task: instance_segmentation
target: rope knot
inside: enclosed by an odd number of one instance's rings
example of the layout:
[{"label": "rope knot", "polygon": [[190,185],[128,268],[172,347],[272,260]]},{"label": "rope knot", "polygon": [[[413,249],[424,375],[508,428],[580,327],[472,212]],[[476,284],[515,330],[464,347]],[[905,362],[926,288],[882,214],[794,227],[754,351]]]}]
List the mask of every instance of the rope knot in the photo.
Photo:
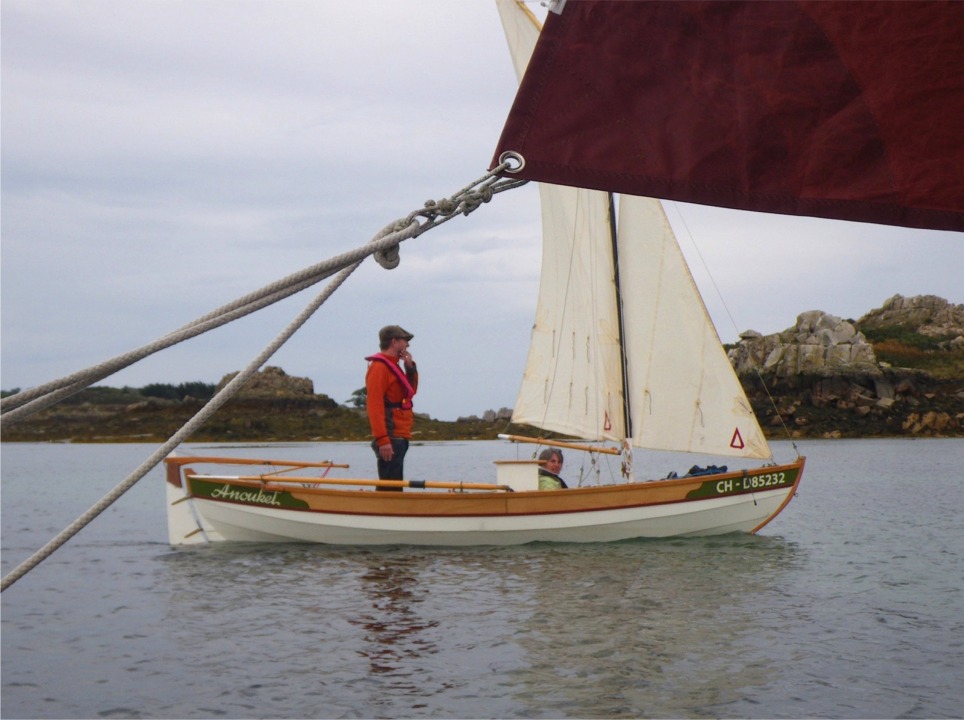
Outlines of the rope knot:
[{"label": "rope knot", "polygon": [[395,269],[400,263],[399,245],[394,245],[384,250],[376,251],[373,256],[380,266],[386,269]]},{"label": "rope knot", "polygon": [[474,211],[484,203],[488,203],[492,198],[494,194],[491,186],[487,185],[475,191],[466,193],[463,203],[462,215],[467,215]]},{"label": "rope knot", "polygon": [[452,198],[445,198],[438,201],[430,201],[435,210],[441,215],[446,216],[451,216],[458,210],[458,202]]},{"label": "rope knot", "polygon": [[[378,264],[385,269],[391,270],[396,268],[400,263],[400,255],[399,244],[397,243],[380,250],[376,250],[372,255]],[[395,221],[384,228],[373,238],[372,242],[385,238],[390,235],[397,233],[407,228],[411,224],[408,218],[402,218]]]}]

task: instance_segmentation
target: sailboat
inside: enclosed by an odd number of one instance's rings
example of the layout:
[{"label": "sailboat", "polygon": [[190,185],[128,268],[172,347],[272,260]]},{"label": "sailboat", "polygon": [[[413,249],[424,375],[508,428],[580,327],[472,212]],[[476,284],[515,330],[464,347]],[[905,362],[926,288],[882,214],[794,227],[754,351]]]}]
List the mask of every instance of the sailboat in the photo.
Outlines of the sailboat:
[{"label": "sailboat", "polygon": [[[119,485],[5,578],[0,589],[11,586],[165,459],[170,543],[177,545],[223,540],[380,544],[456,545],[585,542],[759,531],[785,508],[800,484],[805,458],[776,465],[710,321],[657,198],[738,209],[958,232],[964,231],[964,65],[964,2],[786,0],[782,2],[546,0],[550,12],[541,30],[521,4],[497,0],[521,82],[484,179],[386,226],[368,244],[274,282],[129,353],[3,399],[0,426],[12,424],[154,352],[232,321],[333,276],[332,282],[257,357]],[[398,265],[398,245],[525,182],[540,182],[544,240],[540,287],[531,345],[513,418],[539,430],[535,437],[508,440],[566,447],[619,463],[620,480],[549,491],[539,490],[537,459],[497,460],[493,478],[393,481],[351,476],[340,462],[168,456],[247,381],[369,254],[385,267]],[[641,481],[633,448],[704,453],[762,466],[732,470],[716,465]],[[404,492],[371,492],[380,485],[403,486]]]},{"label": "sailboat", "polygon": [[[538,489],[539,461],[531,459],[497,461],[494,482],[448,481],[387,481],[337,476],[346,467],[328,463],[206,457],[169,457],[166,461],[170,543],[177,544],[217,541],[297,541],[339,544],[506,545],[536,542],[605,542],[633,539],[759,531],[786,507],[800,484],[805,458],[777,465],[747,398],[729,362],[659,200],[625,194],[617,201],[605,191],[541,184],[543,251],[539,295],[528,357],[512,420],[568,440],[506,436],[506,440],[570,448],[600,456],[617,456],[624,476],[620,482],[548,491]],[[759,467],[728,472],[725,467],[695,468],[690,476],[641,481],[634,477],[632,447],[768,461]],[[501,0],[498,4],[518,75],[522,77],[540,30],[535,18],[519,3]],[[370,492],[378,485],[406,488],[402,493]],[[224,465],[243,464],[238,474],[226,474]],[[219,466],[216,472],[199,472],[207,465]]]}]

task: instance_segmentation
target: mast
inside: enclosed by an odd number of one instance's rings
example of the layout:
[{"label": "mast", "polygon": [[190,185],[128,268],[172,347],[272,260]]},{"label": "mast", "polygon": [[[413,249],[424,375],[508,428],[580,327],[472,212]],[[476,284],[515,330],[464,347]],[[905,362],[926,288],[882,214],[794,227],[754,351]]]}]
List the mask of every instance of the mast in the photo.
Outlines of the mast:
[{"label": "mast", "polygon": [[609,210],[608,219],[611,239],[617,320],[620,368],[622,387],[623,401],[622,405],[625,431],[625,438],[632,438],[633,434],[628,376],[627,354],[624,340],[625,336],[621,285],[619,269],[618,240],[617,236],[616,213],[613,192],[608,193]]}]

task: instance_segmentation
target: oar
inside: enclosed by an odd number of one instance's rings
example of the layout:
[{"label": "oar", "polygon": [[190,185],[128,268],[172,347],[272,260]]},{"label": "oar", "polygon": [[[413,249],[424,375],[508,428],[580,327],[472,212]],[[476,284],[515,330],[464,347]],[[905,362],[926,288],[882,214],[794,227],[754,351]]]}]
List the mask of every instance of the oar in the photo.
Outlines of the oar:
[{"label": "oar", "polygon": [[314,477],[294,478],[289,477],[283,478],[268,475],[262,476],[222,476],[193,474],[186,476],[191,479],[259,482],[263,484],[271,483],[281,485],[296,484],[300,485],[307,484],[357,485],[364,486],[424,489],[484,490],[513,492],[512,488],[506,485],[479,483],[411,480],[390,480],[335,478],[318,478]]},{"label": "oar", "polygon": [[536,438],[524,436],[499,434],[497,438],[514,442],[537,444],[554,447],[558,447],[614,455],[619,455],[621,451],[617,448],[608,448],[562,441],[558,441],[542,438]]}]

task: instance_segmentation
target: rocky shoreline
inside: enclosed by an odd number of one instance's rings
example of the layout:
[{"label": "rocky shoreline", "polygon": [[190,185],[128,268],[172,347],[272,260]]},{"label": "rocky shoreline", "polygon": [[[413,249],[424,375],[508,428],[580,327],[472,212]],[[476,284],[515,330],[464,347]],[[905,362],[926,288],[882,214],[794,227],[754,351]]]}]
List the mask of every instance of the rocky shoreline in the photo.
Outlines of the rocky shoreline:
[{"label": "rocky shoreline", "polygon": [[[766,336],[747,330],[727,352],[767,436],[772,439],[807,438],[964,437],[964,307],[933,296],[904,297],[897,295],[855,322],[820,311],[801,312],[792,328]],[[367,441],[370,435],[364,412],[315,393],[311,379],[288,376],[282,369],[269,367],[260,373],[191,438],[201,442]],[[180,400],[151,398],[131,403],[68,402],[44,411],[4,431],[4,442],[159,442],[165,440],[201,408],[204,401],[188,397]],[[416,427],[416,441],[495,439],[498,433],[538,435],[535,429],[509,424],[506,409],[448,422],[420,414]],[[234,376],[230,375],[221,380],[221,387]]]},{"label": "rocky shoreline", "polygon": [[[907,298],[897,295],[855,322],[820,311],[800,313],[794,326],[782,332],[764,336],[751,330],[741,334],[740,342],[727,352],[765,430],[786,427],[790,437],[823,437],[964,436],[964,307],[930,295]],[[915,359],[932,370],[896,366],[877,357],[883,352]],[[864,330],[878,338],[875,348]]]}]

